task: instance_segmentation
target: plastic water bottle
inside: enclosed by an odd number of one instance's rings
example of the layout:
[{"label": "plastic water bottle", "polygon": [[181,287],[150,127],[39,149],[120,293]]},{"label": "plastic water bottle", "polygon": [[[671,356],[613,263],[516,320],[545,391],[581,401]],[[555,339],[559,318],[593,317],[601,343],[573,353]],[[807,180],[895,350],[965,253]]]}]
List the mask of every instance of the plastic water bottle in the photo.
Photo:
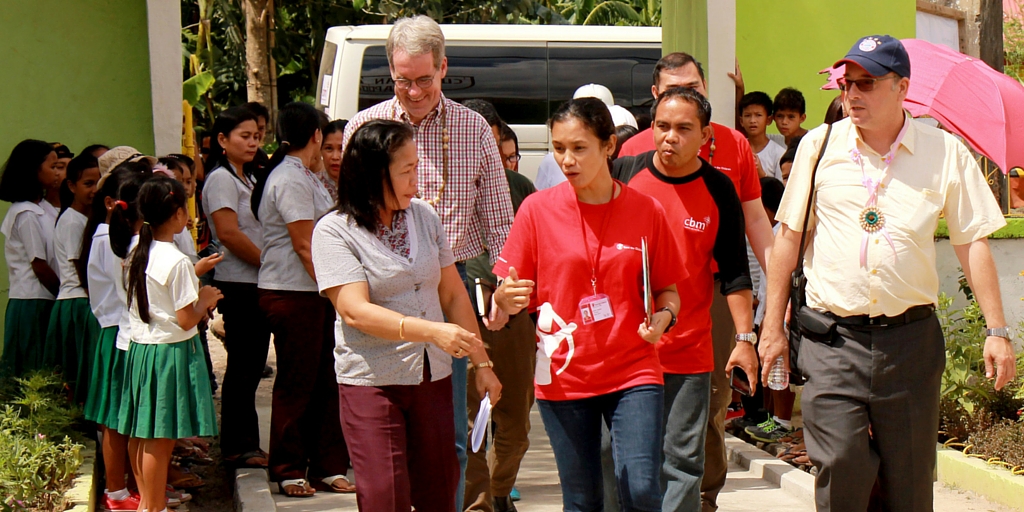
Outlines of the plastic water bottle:
[{"label": "plastic water bottle", "polygon": [[769,375],[768,386],[770,389],[778,391],[787,389],[789,385],[789,376],[785,369],[784,357],[780,356],[775,362],[772,367]]}]

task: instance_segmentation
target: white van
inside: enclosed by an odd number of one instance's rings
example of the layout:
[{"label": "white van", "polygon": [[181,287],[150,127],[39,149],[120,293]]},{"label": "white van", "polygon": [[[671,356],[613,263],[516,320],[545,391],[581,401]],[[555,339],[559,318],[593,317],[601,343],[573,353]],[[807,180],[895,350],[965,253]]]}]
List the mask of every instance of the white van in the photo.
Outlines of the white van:
[{"label": "white van", "polygon": [[[517,133],[521,154],[520,171],[532,179],[544,154],[549,151],[549,135],[545,124],[550,116],[579,86],[591,83],[601,84],[611,89],[616,103],[632,111],[642,126],[649,126],[653,67],[661,56],[661,27],[637,27],[542,25],[442,25],[449,68],[441,87],[446,96],[456,101],[477,98],[492,101],[500,115]],[[317,107],[334,119],[350,119],[359,111],[393,97],[393,85],[386,57],[385,42],[391,29],[390,25],[332,27],[328,30],[320,70]]]}]

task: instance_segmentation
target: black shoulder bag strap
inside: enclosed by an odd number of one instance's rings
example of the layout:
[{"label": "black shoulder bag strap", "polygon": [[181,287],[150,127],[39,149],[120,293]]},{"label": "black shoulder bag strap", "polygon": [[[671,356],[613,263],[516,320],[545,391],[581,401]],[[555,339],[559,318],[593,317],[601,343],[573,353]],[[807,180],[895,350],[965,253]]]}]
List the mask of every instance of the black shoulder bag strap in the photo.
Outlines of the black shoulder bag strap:
[{"label": "black shoulder bag strap", "polygon": [[811,174],[809,194],[808,195],[796,266],[791,276],[790,306],[791,316],[789,327],[789,347],[790,357],[791,383],[799,385],[803,383],[803,377],[797,361],[801,339],[801,331],[799,323],[799,312],[806,304],[805,290],[806,284],[806,278],[804,274],[804,258],[809,240],[808,233],[809,221],[816,196],[816,174],[828,146],[833,125],[829,124],[824,139]]}]

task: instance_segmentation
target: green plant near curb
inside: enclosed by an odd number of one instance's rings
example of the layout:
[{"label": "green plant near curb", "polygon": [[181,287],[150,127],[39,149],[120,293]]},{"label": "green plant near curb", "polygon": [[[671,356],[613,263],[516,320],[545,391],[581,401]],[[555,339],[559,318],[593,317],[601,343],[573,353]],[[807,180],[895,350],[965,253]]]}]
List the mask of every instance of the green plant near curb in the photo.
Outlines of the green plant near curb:
[{"label": "green plant near curb", "polygon": [[984,378],[983,340],[986,327],[985,320],[977,303],[966,288],[965,293],[971,299],[965,308],[958,310],[951,310],[953,299],[944,293],[940,295],[937,315],[941,323],[946,346],[946,366],[942,376],[941,397],[945,400],[955,404],[969,415],[974,414],[980,403],[991,398],[990,385]]},{"label": "green plant near curb", "polygon": [[70,488],[75,475],[82,463],[82,445],[75,441],[80,436],[72,430],[79,413],[68,404],[63,394],[59,377],[42,373],[37,373],[15,380],[14,389],[2,400],[4,404],[0,406],[0,510],[64,511],[64,494]]}]

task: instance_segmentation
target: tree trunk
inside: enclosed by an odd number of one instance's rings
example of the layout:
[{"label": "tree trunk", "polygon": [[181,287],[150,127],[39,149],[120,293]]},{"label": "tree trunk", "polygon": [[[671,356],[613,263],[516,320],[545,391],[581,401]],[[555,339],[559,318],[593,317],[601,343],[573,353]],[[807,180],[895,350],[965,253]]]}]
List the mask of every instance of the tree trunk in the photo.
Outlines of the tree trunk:
[{"label": "tree trunk", "polygon": [[268,142],[273,139],[277,107],[276,65],[271,52],[274,44],[273,27],[273,0],[241,0],[245,20],[246,34],[246,51],[247,97],[249,102],[259,102],[269,110],[270,114],[268,121]]},{"label": "tree trunk", "polygon": [[980,56],[983,61],[998,71],[1002,72],[1004,63],[1003,34],[1003,17],[1002,0],[982,0],[980,16]]}]

